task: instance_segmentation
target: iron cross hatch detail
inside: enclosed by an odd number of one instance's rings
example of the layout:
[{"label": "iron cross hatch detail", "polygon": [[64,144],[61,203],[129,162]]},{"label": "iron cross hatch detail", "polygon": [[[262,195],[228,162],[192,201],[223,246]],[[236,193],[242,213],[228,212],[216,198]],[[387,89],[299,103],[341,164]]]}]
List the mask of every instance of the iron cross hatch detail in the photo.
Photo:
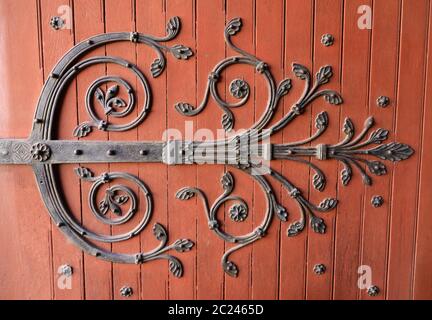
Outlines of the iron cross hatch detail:
[{"label": "iron cross hatch detail", "polygon": [[[88,204],[96,219],[107,225],[121,225],[132,219],[139,208],[137,190],[141,193],[146,203],[146,210],[134,229],[124,234],[101,234],[88,229],[73,218],[63,200],[53,167],[58,164],[112,163],[121,162],[162,162],[168,165],[192,165],[204,160],[238,168],[257,182],[266,197],[267,207],[263,220],[252,232],[239,236],[227,233],[217,215],[220,208],[228,202],[236,202],[229,208],[229,218],[238,223],[248,218],[249,210],[246,201],[234,194],[234,178],[228,170],[221,179],[221,195],[211,204],[203,191],[194,187],[185,187],[177,192],[176,197],[185,201],[195,197],[201,198],[209,227],[219,238],[234,245],[223,254],[221,261],[223,270],[235,278],[240,270],[229,258],[230,254],[264,237],[275,216],[282,221],[288,221],[287,211],[278,201],[268,180],[273,179],[280,183],[299,207],[299,218],[287,228],[287,236],[292,237],[304,230],[308,220],[310,226],[316,233],[325,233],[326,224],[319,214],[334,209],[337,205],[337,199],[326,198],[319,204],[314,204],[304,197],[299,189],[284,176],[269,166],[264,174],[253,174],[260,164],[254,160],[250,149],[242,147],[244,141],[261,141],[281,130],[304,112],[309,104],[322,96],[329,104],[340,105],[344,101],[339,93],[322,87],[329,82],[333,74],[331,66],[322,66],[314,77],[305,66],[295,63],[291,65],[294,75],[305,82],[304,92],[287,114],[273,124],[269,125],[282,98],[289,93],[292,85],[290,78],[277,84],[267,64],[233,44],[232,39],[241,29],[242,23],[240,18],[231,19],[224,30],[225,41],[238,55],[224,59],[210,72],[202,102],[197,106],[184,102],[176,103],[175,108],[182,115],[192,117],[200,113],[212,98],[223,111],[221,122],[226,132],[234,129],[235,117],[230,109],[243,106],[250,97],[250,86],[244,79],[236,79],[229,85],[229,93],[239,102],[229,103],[220,96],[217,85],[225,68],[240,64],[252,67],[266,81],[268,92],[267,105],[262,115],[248,130],[221,140],[200,142],[195,141],[125,142],[108,141],[66,140],[53,140],[53,127],[61,102],[61,97],[70,82],[83,70],[97,64],[116,64],[134,73],[146,96],[145,102],[134,120],[125,124],[113,124],[108,119],[126,117],[136,108],[135,91],[128,82],[117,76],[104,76],[91,83],[86,95],[87,121],[78,125],[72,134],[81,139],[96,130],[121,132],[136,128],[146,117],[151,109],[151,90],[146,77],[135,65],[120,58],[103,56],[79,59],[97,47],[115,42],[128,41],[150,46],[158,56],[151,65],[151,74],[155,78],[162,74],[166,66],[165,51],[180,60],[189,59],[193,54],[191,49],[182,45],[166,46],[165,42],[174,39],[180,30],[180,20],[176,16],[168,22],[165,36],[159,37],[133,32],[113,33],[98,35],[76,45],[55,66],[44,86],[37,106],[32,133],[27,140],[0,140],[0,164],[32,165],[42,197],[54,223],[71,241],[88,254],[116,263],[139,264],[157,259],[169,260],[169,269],[177,278],[183,275],[182,263],[167,251],[187,252],[193,248],[194,243],[187,239],[179,239],[169,244],[167,230],[160,224],[153,225],[153,234],[161,243],[151,251],[128,254],[112,252],[99,247],[92,242],[113,243],[127,240],[138,235],[148,224],[153,206],[150,190],[138,177],[124,172],[109,172],[96,174],[81,165],[74,169],[79,179],[92,184],[88,198]],[[341,183],[348,186],[355,169],[359,172],[365,184],[369,186],[372,182],[370,174],[379,176],[388,173],[383,160],[395,162],[407,159],[415,152],[407,145],[396,142],[385,143],[390,132],[380,128],[373,130],[374,122],[372,117],[367,119],[361,132],[356,135],[353,123],[348,117],[343,124],[343,140],[333,144],[312,144],[330,126],[327,112],[321,112],[315,119],[315,133],[304,140],[282,144],[259,144],[258,153],[269,161],[274,159],[296,161],[308,166],[313,171],[312,183],[315,189],[323,191],[326,184],[325,175],[311,158],[323,161],[334,159],[342,163]],[[126,180],[137,187],[135,191],[122,184],[113,184],[117,180]],[[120,87],[127,92],[128,100],[120,98],[118,94]],[[96,194],[105,187],[103,200],[97,203]],[[97,116],[96,103],[106,116],[103,120]],[[108,89],[103,90],[109,83],[116,83]]]}]

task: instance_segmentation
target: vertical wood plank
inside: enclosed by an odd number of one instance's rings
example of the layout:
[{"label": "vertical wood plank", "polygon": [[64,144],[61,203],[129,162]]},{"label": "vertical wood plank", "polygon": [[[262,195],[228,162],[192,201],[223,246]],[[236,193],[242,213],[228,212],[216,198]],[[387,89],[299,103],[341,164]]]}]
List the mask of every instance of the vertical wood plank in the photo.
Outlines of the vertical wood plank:
[{"label": "vertical wood plank", "polygon": [[415,262],[415,269],[413,285],[413,299],[432,299],[432,279],[430,276],[430,266],[432,263],[432,254],[430,247],[432,240],[432,217],[430,213],[432,209],[432,198],[429,193],[432,188],[432,172],[430,164],[432,163],[432,124],[430,120],[432,116],[430,107],[432,94],[432,62],[431,58],[432,42],[432,22],[430,18],[432,14],[432,6],[429,11],[428,45],[427,68],[427,82],[425,90],[426,95],[423,107],[423,130],[421,152],[421,166],[419,184],[419,200],[417,230],[417,236]]},{"label": "vertical wood plank", "polygon": [[[168,218],[169,234],[171,239],[185,238],[193,241],[197,244],[191,252],[182,254],[181,258],[184,268],[184,276],[179,279],[169,274],[169,299],[191,299],[196,298],[197,283],[196,276],[197,269],[196,256],[201,249],[201,245],[197,238],[196,222],[197,216],[204,214],[200,201],[197,207],[197,200],[181,201],[176,199],[175,195],[179,189],[188,186],[196,186],[196,166],[170,166],[168,170]],[[181,135],[175,139],[185,138],[185,120],[189,120],[175,111],[174,106],[177,102],[187,101],[196,102],[196,56],[192,57],[186,61],[180,61],[168,54],[167,83],[167,118],[168,128],[178,129]],[[179,16],[182,22],[182,30],[175,40],[175,44],[183,44],[196,52],[195,39],[195,1],[183,0],[171,0],[166,2],[166,17]]]},{"label": "vertical wood plank", "polygon": [[[216,0],[214,1],[197,1],[197,22],[196,39],[198,56],[197,61],[197,98],[199,102],[205,91],[209,74],[217,63],[225,57],[225,47],[223,35],[225,24],[225,0]],[[197,258],[197,299],[223,299],[224,274],[220,263],[224,250],[224,242],[209,230],[207,217],[200,211],[198,219],[197,241],[198,245]],[[210,201],[214,201],[221,193],[220,180],[224,171],[223,166],[216,166],[211,164],[197,165],[197,184],[206,194]],[[210,130],[216,138],[216,129],[221,128],[220,121],[214,121],[222,116],[220,110],[212,98],[207,106],[197,119],[196,140],[203,141],[203,136]],[[223,222],[223,207],[218,214],[218,220]],[[221,96],[224,97],[224,92],[220,91]]]},{"label": "vertical wood plank", "polygon": [[[106,32],[125,31],[135,31],[135,1],[127,1],[105,0],[105,16]],[[113,299],[124,299],[120,293],[121,288],[125,286],[132,288],[135,293],[131,298],[134,299],[139,299],[141,278],[140,271],[140,267],[136,265],[131,265],[113,264]],[[111,44],[106,47],[107,56],[119,56],[131,63],[136,65],[136,44],[123,42]],[[140,252],[140,237],[134,237],[126,241],[111,244],[113,252],[124,252],[133,253]],[[120,76],[131,84],[136,88],[137,79],[133,73],[126,69],[116,65],[107,64],[107,74]],[[111,227],[113,234],[118,234],[130,231],[136,224],[140,215],[144,214],[145,204],[141,200],[137,214],[131,221],[120,226]],[[138,130],[136,128],[123,132],[109,132],[109,140],[118,141],[133,141],[137,140]],[[109,164],[110,172],[125,172],[137,176],[138,174],[138,164]],[[121,123],[126,123],[136,118],[142,106],[137,104],[135,110],[128,116],[121,119]],[[129,185],[141,199],[143,199],[142,195],[136,185]],[[115,119],[109,119],[111,122]]]},{"label": "vertical wood plank", "polygon": [[[105,32],[105,9],[104,2],[99,0],[74,0],[74,6],[75,34],[77,43],[92,36]],[[108,299],[112,299],[112,264],[88,255],[84,255],[84,272],[85,298],[91,300]],[[78,123],[82,123],[89,120],[86,110],[85,103],[85,96],[88,88],[98,77],[106,75],[106,68],[103,63],[82,71],[77,77],[78,117]],[[82,222],[85,227],[95,232],[109,235],[111,231],[109,226],[101,223],[95,218],[89,207],[87,199],[90,191],[91,183],[79,181],[81,185],[82,211]],[[104,141],[108,139],[108,133],[99,130],[95,130],[89,135],[81,140]],[[107,164],[86,164],[85,166],[98,175],[104,172],[108,172],[109,168]],[[91,51],[85,58],[96,56],[105,56],[106,51],[105,46]],[[98,243],[98,246],[106,250],[111,250],[111,245]],[[78,182],[79,178],[75,176],[72,181]]]},{"label": "vertical wood plank", "polygon": [[[33,173],[31,167],[0,166],[0,178],[4,183],[0,184],[0,191],[2,195],[2,219],[0,219],[0,241],[2,248],[2,262],[0,266],[1,299],[52,299],[52,270],[50,258],[50,220],[38,192]],[[0,61],[0,75],[1,79],[0,96],[1,103],[0,108],[0,137],[25,138],[29,135],[34,114],[33,109],[37,102],[41,86],[43,82],[43,63],[40,49],[38,1],[17,0],[19,1],[0,1]]]},{"label": "vertical wood plank", "polygon": [[[357,135],[362,129],[364,123],[368,116],[369,60],[370,54],[370,30],[358,28],[357,22],[360,16],[357,12],[359,5],[371,5],[371,1],[345,1],[343,33],[342,95],[344,100],[341,110],[341,128],[345,118],[349,117],[354,123]],[[345,187],[339,182],[338,193],[339,204],[336,216],[336,235],[334,269],[334,279],[333,298],[338,299],[356,299],[358,294],[357,283],[358,276],[357,271],[360,262],[359,249],[365,185],[358,170],[354,169],[353,177],[349,185]],[[341,164],[338,169],[343,169]]]},{"label": "vertical wood plank", "polygon": [[[167,111],[166,96],[166,71],[157,78],[153,78],[148,70],[156,57],[154,50],[143,44],[138,46],[137,51],[138,68],[144,72],[150,84],[152,93],[152,108],[147,118],[138,128],[138,141],[158,141],[162,139],[162,135],[167,125],[167,112],[175,112],[171,109]],[[166,227],[168,222],[167,213],[168,208],[167,193],[167,168],[165,164],[141,164],[139,168],[139,176],[147,185],[151,192],[154,205],[152,217],[147,227],[141,234],[142,251],[147,252],[156,247],[158,243],[152,234],[151,229],[155,223],[160,223]],[[156,260],[141,266],[141,299],[168,299],[168,269],[166,260]],[[137,31],[146,34],[163,35],[165,31],[166,14],[164,0],[158,1],[137,1]],[[140,89],[139,104],[145,98]],[[169,233],[170,242],[176,240]],[[181,261],[183,256],[179,255]],[[188,269],[194,266],[187,266]],[[167,68],[171,69],[172,65]]]},{"label": "vertical wood plank", "polygon": [[415,234],[418,198],[419,158],[422,124],[422,115],[425,80],[425,68],[429,5],[429,1],[421,0],[415,2],[411,1],[402,1],[402,23],[400,41],[398,100],[395,137],[397,141],[407,143],[417,152],[408,160],[395,165],[393,184],[393,196],[391,218],[390,250],[389,252],[387,296],[390,299],[407,299],[412,298],[413,266],[413,261],[415,250]]},{"label": "vertical wood plank", "polygon": [[[293,86],[289,95],[284,98],[284,114],[288,113],[292,105],[296,103],[304,89],[304,82],[292,76],[292,63],[300,63],[311,69],[312,65],[313,29],[313,18],[314,0],[286,0],[285,7],[285,77],[292,78]],[[303,232],[295,237],[287,237],[288,226],[298,219],[298,206],[286,192],[282,192],[281,202],[283,206],[287,208],[289,215],[287,224],[282,224],[281,232],[280,269],[279,299],[304,299],[305,295],[306,271],[306,257],[307,231]],[[303,164],[289,161],[282,161],[282,174],[290,179],[299,189],[307,194],[309,187],[309,168]],[[283,142],[287,143],[301,140],[310,135],[311,110],[307,110],[304,115],[298,118],[283,129]]]},{"label": "vertical wood plank", "polygon": [[[72,3],[68,1],[66,4],[61,0],[41,0],[41,15],[42,19],[41,23],[43,43],[44,68],[45,80],[49,77],[50,72],[57,62],[74,44],[73,13]],[[54,286],[54,299],[81,299],[83,294],[82,285],[82,253],[72,244],[67,241],[62,233],[52,223],[52,243]],[[77,116],[76,101],[76,82],[74,81],[69,85],[62,101],[63,105],[59,108],[58,119],[60,120],[56,131],[56,138],[61,139],[71,139],[73,131],[76,125]],[[68,205],[69,209],[78,221],[80,221],[80,191],[79,184],[73,184],[68,182],[76,178],[72,166],[61,166],[57,172],[62,182],[62,190]],[[59,12],[61,6],[65,6],[70,14],[68,17],[62,17],[71,24],[71,29],[62,29],[57,31],[52,28],[49,23],[51,17],[58,16]],[[74,271],[72,279],[72,284],[71,288],[65,289],[58,286],[57,280],[60,276],[58,271],[60,266],[66,264],[71,265]],[[71,108],[63,107],[70,104]]]},{"label": "vertical wood plank", "polygon": [[[320,1],[315,1],[314,30],[314,74],[318,73],[320,68],[326,65],[331,65],[333,72],[333,76],[327,86],[337,92],[341,92],[341,51],[343,35],[342,30],[343,2],[339,0],[331,0],[324,3]],[[317,234],[309,227],[308,232],[307,282],[306,299],[331,299],[332,290],[335,226],[335,217],[338,213],[337,209],[322,216],[327,227],[325,234]],[[312,144],[325,143],[333,143],[339,140],[339,128],[338,121],[340,117],[341,108],[346,108],[348,113],[352,109],[347,103],[340,106],[333,106],[321,101],[316,101],[312,106],[311,120],[313,125],[318,114],[324,111],[328,113],[330,128],[317,140]],[[318,166],[326,175],[326,189],[322,192],[315,190],[310,182],[310,199],[312,203],[318,204],[325,198],[338,198],[336,191],[338,184],[339,175],[337,161],[320,161],[312,158],[312,163]],[[324,34],[331,34],[334,38],[334,45],[327,47],[321,43],[321,39]],[[312,270],[316,264],[325,264],[326,272],[322,275],[318,275]],[[310,181],[315,173],[311,172]]]},{"label": "vertical wood plank", "polygon": [[[373,4],[373,24],[371,58],[369,114],[375,118],[376,128],[383,128],[394,132],[393,123],[395,112],[396,101],[398,49],[399,45],[400,6],[401,2],[397,0],[387,1],[375,0]],[[392,165],[387,163],[389,174],[385,176],[375,177],[371,187],[366,188],[365,197],[362,238],[362,250],[361,265],[370,266],[372,273],[372,284],[378,286],[381,292],[385,293],[386,283],[388,236],[391,196],[390,189]],[[385,109],[377,107],[377,101],[378,96],[388,96],[392,103]],[[371,199],[378,194],[384,198],[384,205],[379,208],[374,208],[371,203]],[[381,294],[377,297],[370,297],[367,293],[367,287],[360,292],[360,299],[384,299],[386,294]]]},{"label": "vertical wood plank", "polygon": [[[283,55],[284,5],[283,1],[274,1],[265,0],[256,2],[256,56],[266,62],[271,69],[274,77],[277,82],[281,81],[283,74]],[[253,244],[252,271],[252,299],[277,299],[279,290],[278,285],[279,263],[279,245],[280,225],[275,219],[268,230],[266,236]],[[257,73],[255,104],[256,102],[255,115],[256,119],[259,119],[265,108],[268,95],[268,91],[260,75]],[[254,217],[255,227],[262,221],[264,212],[266,212],[266,202],[263,200],[261,187],[255,184],[255,188]],[[278,197],[280,196],[281,188],[280,184],[272,182],[273,190]],[[280,143],[283,136],[280,135],[271,137],[271,143]],[[278,160],[273,162],[272,167],[280,172],[281,168],[281,164]],[[279,119],[282,115],[282,107],[280,106],[275,115],[275,119]]]},{"label": "vertical wood plank", "polygon": [[[242,31],[234,37],[236,45],[247,52],[254,54],[255,48],[254,34],[255,26],[255,5],[253,0],[228,0],[226,3],[226,24],[232,19],[238,17],[242,18]],[[248,128],[254,123],[254,84],[255,80],[253,67],[247,66],[232,65],[226,72],[226,92],[227,100],[231,102],[236,101],[229,95],[229,87],[231,82],[235,79],[244,79],[250,86],[252,95],[248,102],[240,108],[233,110],[235,115],[235,125],[234,130],[240,130]],[[252,245],[241,249],[233,256],[236,264],[240,270],[237,278],[233,278],[225,274],[225,299],[249,299],[251,296],[251,263]],[[234,174],[235,183],[236,187],[234,193],[246,201],[251,209],[250,213],[253,214],[253,196],[254,184],[252,179],[247,175],[238,172],[237,170],[233,171],[229,168],[230,172]],[[241,235],[249,233],[253,228],[253,224],[251,214],[247,219],[241,223],[231,221],[226,217],[225,230],[229,233],[235,235]],[[239,55],[227,46],[227,56]],[[217,32],[221,39],[223,36],[223,28]],[[228,205],[224,212],[228,212],[229,209]],[[226,246],[225,251],[229,248]]]}]

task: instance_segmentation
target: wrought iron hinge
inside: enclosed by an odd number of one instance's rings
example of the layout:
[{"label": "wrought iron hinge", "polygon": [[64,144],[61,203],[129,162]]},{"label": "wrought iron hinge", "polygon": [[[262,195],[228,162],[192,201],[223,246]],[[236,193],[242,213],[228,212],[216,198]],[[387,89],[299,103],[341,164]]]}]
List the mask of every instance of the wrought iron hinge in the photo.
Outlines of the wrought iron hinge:
[{"label": "wrought iron hinge", "polygon": [[[78,138],[85,138],[94,130],[122,132],[137,127],[151,111],[151,95],[149,83],[143,73],[133,64],[120,58],[106,57],[81,58],[97,47],[120,41],[127,41],[144,44],[154,49],[157,55],[150,69],[153,77],[158,77],[166,67],[165,51],[181,60],[190,58],[193,54],[191,49],[182,45],[166,46],[164,42],[174,39],[180,30],[180,19],[175,17],[168,21],[166,36],[159,37],[132,32],[102,34],[93,37],[75,46],[58,62],[44,86],[37,108],[31,136],[26,140],[0,140],[0,164],[20,164],[33,166],[40,192],[53,221],[68,238],[87,253],[112,262],[139,264],[157,259],[169,259],[169,269],[178,278],[184,273],[179,259],[167,253],[170,249],[181,253],[191,250],[194,244],[190,239],[179,239],[169,244],[167,230],[160,224],[153,225],[153,234],[161,242],[154,250],[129,254],[112,252],[97,246],[94,242],[112,243],[127,240],[139,234],[148,224],[153,208],[150,191],[140,178],[125,172],[103,172],[96,174],[82,165],[90,163],[141,162],[162,162],[168,165],[193,165],[203,163],[223,164],[238,168],[257,182],[266,196],[267,206],[263,220],[248,234],[238,236],[227,233],[218,215],[219,209],[228,202],[236,202],[229,209],[229,217],[235,222],[242,222],[249,217],[249,207],[243,199],[233,194],[234,178],[228,170],[220,180],[222,194],[211,204],[203,191],[194,187],[183,187],[176,195],[179,200],[188,200],[196,196],[202,199],[209,228],[224,241],[235,244],[222,256],[222,268],[228,274],[235,277],[239,271],[235,263],[229,260],[230,254],[264,237],[275,216],[283,221],[288,221],[287,211],[279,202],[268,179],[279,181],[299,207],[301,216],[287,228],[287,236],[294,236],[304,230],[308,217],[310,226],[316,233],[325,233],[326,224],[319,214],[334,209],[337,204],[337,199],[327,198],[317,205],[310,202],[295,185],[267,163],[274,159],[294,161],[308,165],[313,173],[312,182],[315,189],[322,192],[326,185],[325,174],[310,159],[314,157],[322,161],[335,160],[342,162],[341,183],[348,186],[356,168],[367,185],[373,183],[370,174],[379,176],[388,172],[383,160],[395,162],[407,159],[413,154],[413,149],[407,145],[396,142],[385,143],[390,132],[380,128],[373,130],[373,118],[367,119],[361,132],[356,136],[353,122],[347,118],[343,126],[344,139],[338,143],[312,144],[328,128],[329,120],[326,112],[320,113],[315,120],[316,131],[311,137],[293,143],[271,144],[268,139],[302,114],[311,102],[322,97],[331,105],[343,104],[342,96],[335,91],[321,88],[330,81],[333,74],[331,66],[322,66],[314,77],[305,66],[295,63],[292,67],[294,75],[305,83],[305,90],[288,112],[278,121],[270,123],[282,98],[289,93],[292,83],[290,79],[284,79],[277,85],[269,66],[261,60],[237,47],[231,40],[240,31],[242,24],[239,17],[229,21],[225,29],[225,41],[238,55],[224,59],[210,71],[203,101],[196,107],[186,102],[179,102],[174,106],[180,114],[189,117],[198,115],[206,106],[211,97],[223,111],[221,125],[229,133],[235,126],[235,118],[231,109],[245,105],[250,95],[250,86],[244,79],[235,79],[230,83],[229,92],[239,102],[229,103],[218,94],[217,85],[225,69],[238,64],[250,66],[267,82],[268,100],[265,110],[257,122],[244,132],[216,141],[190,141],[128,142],[73,140],[54,140],[52,131],[61,96],[71,80],[83,70],[95,64],[116,64],[128,70],[138,78],[146,99],[135,119],[125,124],[111,123],[110,119],[128,116],[136,106],[135,91],[127,81],[117,76],[105,76],[94,81],[87,92],[86,103],[88,119],[77,126],[73,133]],[[139,209],[137,189],[146,203],[146,209],[142,218],[131,231],[121,234],[101,234],[87,228],[76,221],[63,201],[53,166],[67,163],[81,164],[74,170],[79,179],[92,184],[87,202],[96,219],[107,225],[119,225],[130,221]],[[123,179],[138,187],[134,190],[122,184],[109,183]],[[102,188],[106,189],[103,200],[96,204],[96,194]],[[126,90],[128,101],[122,100],[118,90]],[[105,112],[103,119],[99,117],[96,107]]]}]

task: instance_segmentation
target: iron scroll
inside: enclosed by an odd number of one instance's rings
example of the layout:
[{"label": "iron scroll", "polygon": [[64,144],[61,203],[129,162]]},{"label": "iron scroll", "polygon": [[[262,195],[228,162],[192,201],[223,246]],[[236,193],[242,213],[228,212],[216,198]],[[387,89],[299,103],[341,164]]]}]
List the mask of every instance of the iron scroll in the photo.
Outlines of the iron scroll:
[{"label": "iron scroll", "polygon": [[[61,97],[71,80],[88,67],[98,64],[116,64],[134,73],[145,95],[145,101],[131,122],[119,125],[108,121],[113,118],[123,118],[135,110],[137,101],[134,88],[125,80],[116,76],[105,76],[94,81],[86,93],[86,110],[89,118],[77,126],[73,133],[80,138],[90,135],[95,130],[122,132],[135,128],[143,122],[151,110],[151,91],[148,79],[134,64],[120,58],[103,56],[79,60],[95,48],[115,42],[126,41],[143,44],[152,48],[157,56],[149,68],[154,79],[162,74],[166,66],[166,52],[181,60],[189,59],[193,54],[191,49],[182,45],[167,46],[163,43],[174,39],[180,31],[180,18],[174,17],[168,21],[166,36],[159,37],[133,32],[123,32],[98,35],[76,45],[58,62],[45,84],[38,102],[31,136],[26,140],[0,140],[0,164],[32,165],[40,192],[52,219],[57,226],[74,244],[89,254],[111,262],[139,264],[157,259],[169,260],[169,269],[177,278],[182,276],[183,268],[179,259],[168,251],[187,252],[195,245],[190,239],[179,239],[170,243],[166,229],[160,224],[153,225],[153,233],[160,244],[151,251],[127,254],[112,252],[98,247],[94,242],[111,243],[125,241],[136,236],[147,227],[153,208],[151,192],[142,180],[126,172],[94,172],[81,165],[75,169],[77,178],[91,185],[88,202],[95,219],[106,225],[120,225],[130,221],[141,208],[138,198],[144,199],[146,209],[141,220],[127,233],[116,235],[103,235],[88,229],[75,220],[63,201],[53,168],[59,164],[70,163],[74,164],[132,162],[160,162],[170,165],[193,165],[205,160],[238,168],[257,182],[266,197],[267,207],[263,220],[249,234],[233,235],[225,231],[218,213],[225,203],[235,202],[229,209],[229,217],[235,222],[242,222],[250,216],[249,207],[243,199],[233,194],[235,181],[229,170],[221,178],[221,195],[211,203],[203,191],[194,187],[183,187],[175,196],[183,202],[197,196],[201,199],[209,227],[223,241],[234,244],[223,256],[221,261],[224,272],[234,277],[238,275],[238,266],[228,258],[234,252],[264,237],[275,216],[285,223],[288,219],[287,211],[279,202],[269,182],[271,178],[280,183],[298,205],[299,217],[287,229],[287,235],[291,237],[303,232],[308,222],[313,232],[324,233],[327,227],[320,214],[334,209],[337,205],[337,199],[328,198],[317,204],[311,203],[294,184],[270,166],[264,175],[253,174],[258,164],[252,159],[251,151],[241,146],[253,136],[259,141],[278,132],[301,115],[314,100],[323,97],[328,104],[339,105],[344,101],[338,92],[323,88],[330,80],[333,74],[331,66],[323,66],[314,77],[306,67],[295,62],[292,66],[294,75],[305,83],[304,92],[287,114],[274,124],[269,125],[282,98],[289,93],[292,83],[288,78],[277,84],[269,67],[265,62],[237,47],[232,40],[241,29],[242,23],[239,17],[228,22],[224,33],[226,42],[238,55],[224,59],[210,71],[202,101],[197,107],[185,101],[176,103],[175,110],[186,117],[197,116],[212,98],[222,110],[221,126],[228,132],[236,126],[233,108],[242,107],[249,99],[251,86],[243,79],[234,79],[229,86],[229,93],[238,101],[231,104],[222,98],[217,89],[217,83],[221,80],[223,71],[233,65],[242,64],[255,69],[257,75],[263,77],[267,85],[268,98],[265,110],[259,119],[246,131],[220,140],[202,142],[194,141],[125,142],[74,140],[56,140],[53,134],[55,116],[61,106]],[[372,181],[371,175],[381,176],[388,172],[383,160],[395,162],[408,159],[415,151],[407,145],[396,142],[385,143],[390,132],[384,129],[373,129],[374,121],[372,117],[367,119],[362,130],[356,135],[353,122],[347,117],[343,126],[344,139],[337,143],[312,145],[329,126],[329,118],[326,112],[321,112],[315,120],[315,134],[301,141],[283,144],[261,144],[258,151],[270,160],[277,159],[301,162],[313,171],[312,184],[316,190],[323,191],[326,185],[325,175],[311,158],[322,161],[337,160],[344,166],[339,176],[344,187],[349,184],[356,169],[365,184],[370,185]],[[135,190],[116,182],[124,179],[135,185]],[[97,204],[96,195],[100,189],[105,190],[103,199]],[[127,101],[117,96],[120,89],[127,91]],[[94,108],[102,108],[106,118],[100,118]],[[115,84],[104,91],[105,84]],[[223,150],[223,158],[217,150]]]}]

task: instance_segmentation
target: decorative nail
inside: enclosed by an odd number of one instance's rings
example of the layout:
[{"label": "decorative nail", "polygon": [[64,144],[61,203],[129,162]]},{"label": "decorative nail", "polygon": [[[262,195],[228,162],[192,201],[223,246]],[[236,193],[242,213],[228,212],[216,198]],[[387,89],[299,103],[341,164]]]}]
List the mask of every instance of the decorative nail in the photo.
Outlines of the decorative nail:
[{"label": "decorative nail", "polygon": [[62,29],[65,24],[65,22],[61,17],[55,16],[50,19],[50,23],[51,27],[55,30],[58,30]]},{"label": "decorative nail", "polygon": [[72,266],[71,266],[67,264],[60,266],[60,273],[65,276],[67,277],[71,277],[73,273],[73,269]]},{"label": "decorative nail", "polygon": [[324,34],[321,39],[321,43],[325,46],[328,47],[333,45],[334,43],[334,37],[330,34]]},{"label": "decorative nail", "polygon": [[371,201],[371,202],[373,206],[373,207],[377,208],[382,206],[384,202],[384,198],[381,196],[373,196],[372,200]]},{"label": "decorative nail", "polygon": [[128,286],[125,286],[121,288],[120,291],[121,296],[126,297],[131,297],[133,294],[133,290],[132,288]]},{"label": "decorative nail", "polygon": [[367,291],[368,295],[372,297],[374,296],[378,296],[380,292],[380,289],[376,286],[375,285],[370,287],[369,287]]},{"label": "decorative nail", "polygon": [[314,270],[315,274],[320,275],[324,274],[326,270],[326,268],[324,264],[316,264],[313,269],[313,272]]},{"label": "decorative nail", "polygon": [[377,105],[382,108],[386,108],[390,103],[390,98],[386,96],[380,96],[377,100]]}]

